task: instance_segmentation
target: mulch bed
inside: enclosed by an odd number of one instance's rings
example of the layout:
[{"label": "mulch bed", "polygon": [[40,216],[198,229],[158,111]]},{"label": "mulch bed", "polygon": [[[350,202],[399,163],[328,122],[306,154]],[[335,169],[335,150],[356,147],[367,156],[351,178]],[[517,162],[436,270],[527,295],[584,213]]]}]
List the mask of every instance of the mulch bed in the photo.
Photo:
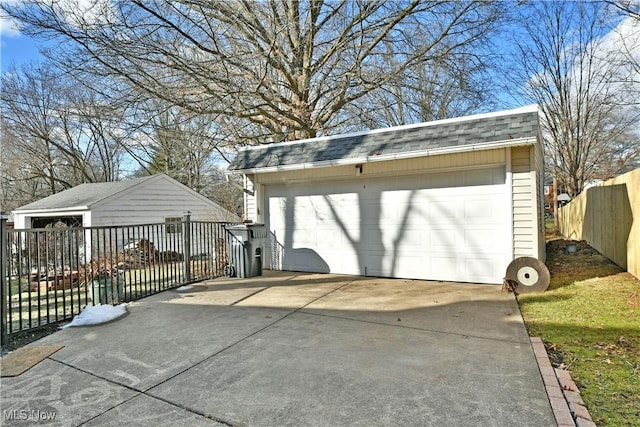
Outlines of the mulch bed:
[{"label": "mulch bed", "polygon": [[1,355],[13,351],[39,339],[49,335],[57,331],[60,325],[56,324],[49,324],[38,328],[9,335],[6,345],[3,346]]}]

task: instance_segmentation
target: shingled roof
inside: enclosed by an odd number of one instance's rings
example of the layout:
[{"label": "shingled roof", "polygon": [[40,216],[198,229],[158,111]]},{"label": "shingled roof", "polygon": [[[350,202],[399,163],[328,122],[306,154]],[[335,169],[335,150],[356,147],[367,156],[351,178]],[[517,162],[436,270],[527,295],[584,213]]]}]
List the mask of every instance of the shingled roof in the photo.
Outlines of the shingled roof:
[{"label": "shingled roof", "polygon": [[539,131],[538,110],[535,106],[506,111],[376,130],[364,132],[243,148],[228,167],[228,171],[262,172],[339,164],[362,163],[400,158],[425,156],[439,154],[535,143]]},{"label": "shingled roof", "polygon": [[158,175],[120,181],[93,183],[86,183],[49,196],[18,208],[14,211],[46,210],[55,209],[63,209],[71,207],[89,209],[92,205],[116,194],[155,178]]}]

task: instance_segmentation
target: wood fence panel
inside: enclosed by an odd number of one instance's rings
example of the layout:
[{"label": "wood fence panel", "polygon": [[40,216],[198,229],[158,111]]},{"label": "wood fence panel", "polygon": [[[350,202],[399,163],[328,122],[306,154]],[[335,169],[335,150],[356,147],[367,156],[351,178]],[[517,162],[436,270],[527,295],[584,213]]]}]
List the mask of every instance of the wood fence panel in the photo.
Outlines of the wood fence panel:
[{"label": "wood fence panel", "polygon": [[627,242],[627,270],[636,277],[640,278],[640,168],[616,178],[612,179],[610,185],[626,184],[628,201],[630,207],[630,211],[625,211],[626,217],[621,218],[619,225],[624,225],[629,224],[629,234]]},{"label": "wood fence panel", "polygon": [[635,276],[640,278],[640,168],[586,190],[567,205],[559,210],[559,219],[560,231],[568,238],[578,240],[585,240],[597,250]]}]

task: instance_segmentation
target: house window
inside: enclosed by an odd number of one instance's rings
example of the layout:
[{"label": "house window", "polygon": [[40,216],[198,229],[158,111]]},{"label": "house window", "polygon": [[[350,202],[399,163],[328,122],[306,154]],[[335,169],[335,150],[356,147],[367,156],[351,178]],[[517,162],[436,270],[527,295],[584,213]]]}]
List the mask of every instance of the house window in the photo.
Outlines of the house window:
[{"label": "house window", "polygon": [[182,233],[182,217],[165,217],[165,225],[166,233],[169,234],[177,234]]}]

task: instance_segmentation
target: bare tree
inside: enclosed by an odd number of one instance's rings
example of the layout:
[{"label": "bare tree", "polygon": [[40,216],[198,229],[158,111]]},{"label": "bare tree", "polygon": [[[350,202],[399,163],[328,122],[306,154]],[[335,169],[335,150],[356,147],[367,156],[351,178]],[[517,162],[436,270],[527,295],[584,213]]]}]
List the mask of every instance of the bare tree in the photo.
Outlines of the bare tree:
[{"label": "bare tree", "polygon": [[48,63],[37,65],[28,65],[21,68],[14,68],[3,74],[1,81],[3,90],[1,94],[3,137],[3,150],[11,154],[11,161],[22,166],[14,168],[15,176],[4,176],[9,182],[28,181],[35,197],[42,197],[87,182],[111,181],[119,178],[121,157],[121,141],[123,137],[116,127],[119,120],[112,107],[102,104],[96,96],[65,77]]},{"label": "bare tree", "polygon": [[130,144],[130,152],[136,151],[136,157],[143,170],[147,173],[165,173],[196,191],[205,193],[207,184],[207,177],[215,168],[215,163],[223,160],[221,155],[222,149],[219,145],[224,145],[224,138],[220,137],[216,118],[208,114],[197,115],[180,107],[155,100],[150,100],[142,105],[138,105],[136,117],[145,116],[146,125],[137,129],[136,134],[136,140]]},{"label": "bare tree", "polygon": [[589,181],[610,175],[615,165],[638,150],[637,144],[631,145],[622,144],[622,137],[638,119],[638,114],[627,109],[629,92],[622,88],[620,52],[608,50],[602,43],[603,36],[610,31],[602,3],[588,2],[538,2],[531,5],[530,14],[522,19],[525,37],[514,41],[518,49],[517,57],[508,72],[518,81],[527,81],[520,94],[539,104],[542,110],[547,164],[552,175],[571,196],[578,195]]},{"label": "bare tree", "polygon": [[68,42],[53,53],[62,63],[75,64],[81,59],[83,70],[89,68],[97,75],[116,76],[153,98],[162,99],[194,113],[221,115],[221,126],[232,123],[234,135],[238,143],[263,143],[316,136],[320,132],[328,132],[344,123],[346,107],[381,89],[395,77],[412,67],[426,67],[477,42],[490,31],[499,15],[500,3],[468,0],[446,1],[366,1],[352,0],[318,1],[276,0],[257,2],[243,0],[215,2],[201,0],[163,1],[96,1],[91,8],[68,7],[69,1],[37,0],[14,6],[3,5],[5,12],[21,22],[26,33],[38,37],[51,37]]},{"label": "bare tree", "polygon": [[636,93],[635,104],[640,106],[640,2],[628,0],[611,0],[606,2],[614,5],[624,18],[622,22],[614,30],[617,37],[615,42],[624,55],[624,66],[628,67],[629,71],[626,83],[630,85],[634,88]]},{"label": "bare tree", "polygon": [[[495,57],[481,46],[476,46],[474,51],[472,44],[466,44],[462,52],[450,52],[439,60],[426,63],[419,63],[407,68],[394,77],[379,90],[366,95],[348,108],[354,112],[349,116],[353,117],[353,131],[359,126],[369,128],[399,125],[463,116],[476,111],[490,109],[493,104],[493,85],[488,75]],[[482,40],[484,45],[488,40]]]},{"label": "bare tree", "polygon": [[[33,164],[38,160],[28,158],[23,151],[19,149],[19,145],[14,141],[14,137],[10,133],[3,131],[0,135],[0,210],[5,211],[10,211],[18,207],[50,194],[47,188],[41,180],[33,180],[29,171],[25,164]],[[5,128],[4,123],[1,127]]]},{"label": "bare tree", "polygon": [[640,22],[640,3],[636,0],[605,0],[606,3],[614,6],[627,15]]}]

